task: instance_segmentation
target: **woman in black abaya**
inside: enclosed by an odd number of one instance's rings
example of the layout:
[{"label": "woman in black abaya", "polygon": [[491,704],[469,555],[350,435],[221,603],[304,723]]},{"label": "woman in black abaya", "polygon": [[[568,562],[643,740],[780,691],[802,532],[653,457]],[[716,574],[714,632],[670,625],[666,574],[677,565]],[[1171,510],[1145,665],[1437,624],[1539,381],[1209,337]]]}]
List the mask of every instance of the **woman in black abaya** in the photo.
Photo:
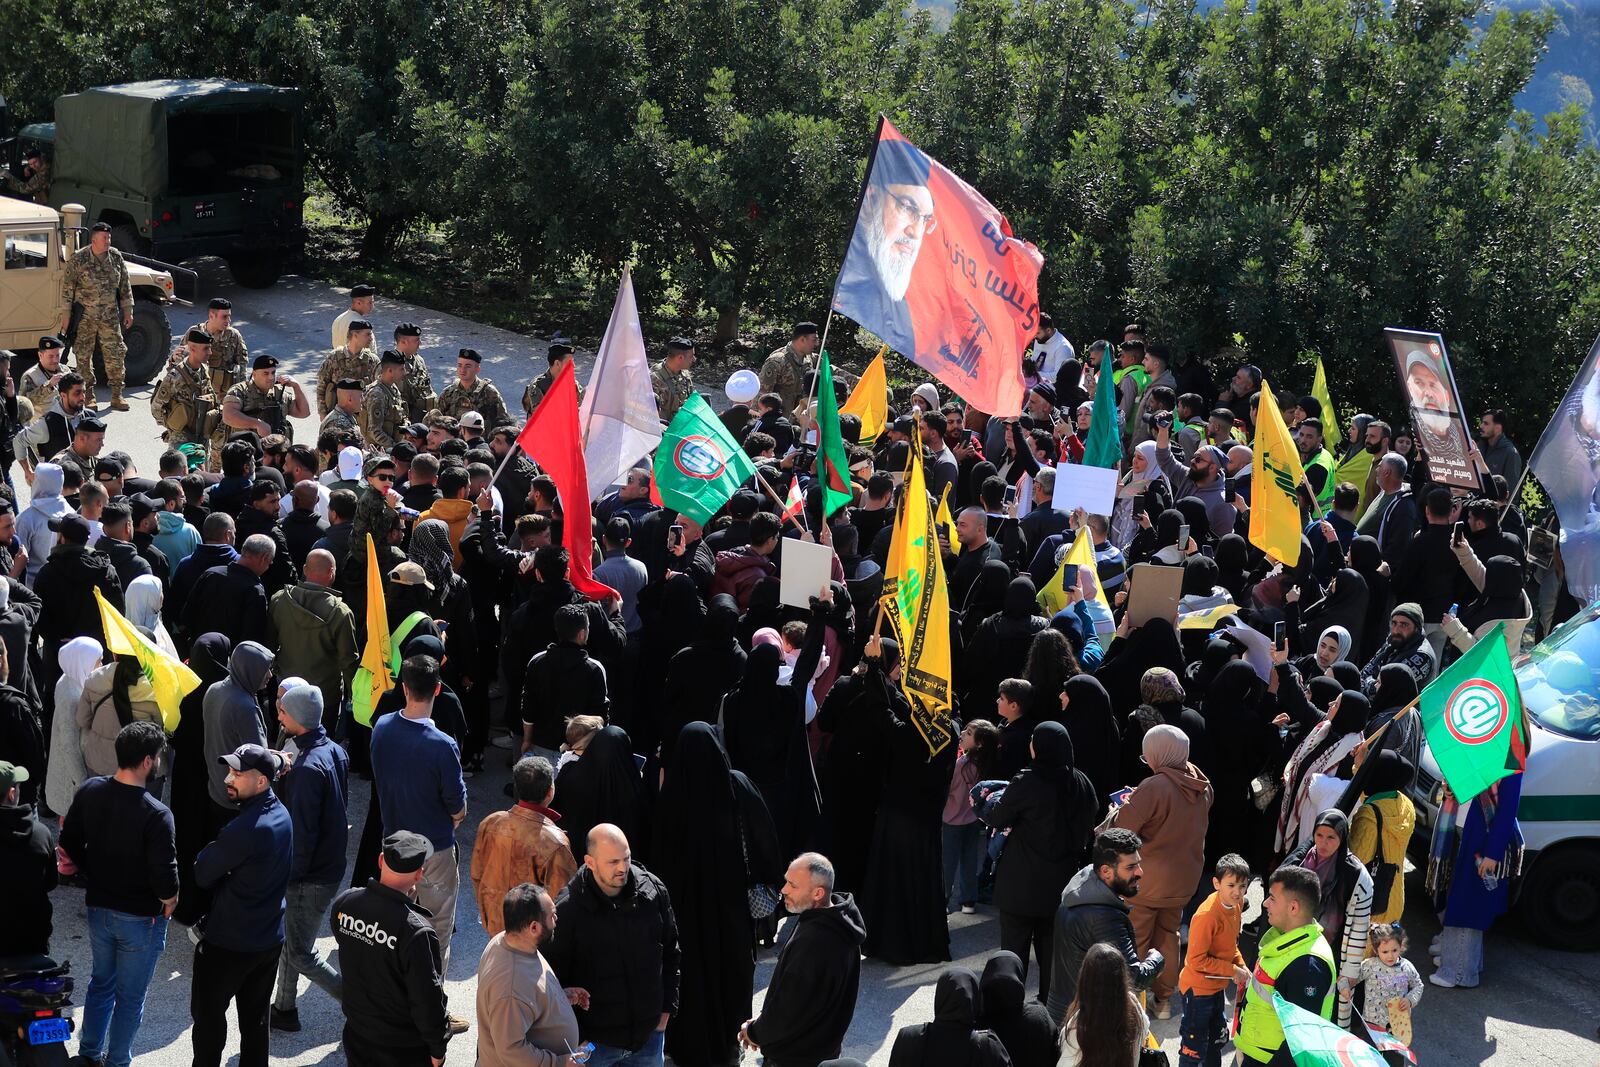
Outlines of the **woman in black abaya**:
[{"label": "woman in black abaya", "polygon": [[996,1034],[978,1028],[979,984],[975,974],[966,968],[949,968],[941,975],[936,984],[933,1021],[902,1027],[897,1034],[890,1054],[889,1067],[1011,1067],[1011,1061],[1003,1044]]},{"label": "woman in black abaya", "polygon": [[1003,610],[1011,580],[1011,571],[1007,564],[999,560],[990,560],[984,563],[968,592],[964,604],[951,606],[960,612],[960,630],[963,646],[970,645],[983,621]]},{"label": "woman in black abaya", "polygon": [[668,888],[677,925],[680,950],[679,1006],[666,1033],[666,1053],[681,1067],[736,1064],[740,1058],[737,1036],[740,1026],[753,1015],[754,925],[749,913],[747,887],[753,883],[776,885],[782,882],[784,866],[771,820],[758,792],[745,776],[733,770],[712,726],[696,721],[681,730],[657,800],[651,867]]},{"label": "woman in black abaya", "polygon": [[1090,675],[1077,675],[1067,680],[1058,699],[1065,698],[1065,708],[1049,717],[1064,724],[1072,743],[1075,764],[1092,782],[1097,800],[1103,804],[1108,802],[1110,795],[1122,786],[1117,771],[1121,743],[1119,725],[1112,713],[1110,699],[1101,683]]},{"label": "woman in black abaya", "polygon": [[1141,682],[1146,671],[1153,667],[1165,667],[1181,677],[1185,674],[1185,661],[1175,627],[1165,619],[1152,619],[1130,633],[1119,632],[1111,641],[1102,664],[1095,673],[1111,698],[1113,711],[1120,720],[1141,703]]},{"label": "woman in black abaya", "polygon": [[699,639],[707,617],[707,610],[689,574],[678,573],[658,585],[651,584],[640,596],[639,613],[644,622],[641,634],[638,677],[648,683],[635,686],[636,706],[631,720],[636,727],[647,728],[648,733],[633,738],[636,743],[647,749],[646,755],[654,755],[655,745],[662,741],[670,742],[670,737],[657,737],[657,722],[662,712],[659,691],[647,682],[668,678],[668,665],[675,654]]},{"label": "woman in black abaya", "polygon": [[740,614],[736,602],[729,594],[719,594],[712,597],[706,609],[699,636],[693,643],[677,652],[669,662],[659,703],[659,738],[668,750],[680,729],[689,722],[703,720],[738,683],[744,672],[747,654],[736,638]]},{"label": "woman in black abaya", "polygon": [[[953,741],[932,756],[917,727],[907,718],[897,718],[890,727],[886,781],[877,813],[864,886],[857,899],[868,931],[863,954],[896,965],[941,962],[950,960],[945,888],[942,883],[941,820],[958,749]],[[947,717],[943,724],[953,738],[960,728]]]},{"label": "woman in black abaya", "polygon": [[1384,564],[1378,540],[1368,535],[1359,535],[1352,540],[1348,554],[1349,568],[1360,574],[1366,586],[1368,594],[1360,638],[1356,639],[1352,630],[1353,646],[1350,659],[1363,665],[1370,661],[1388,635],[1387,621],[1393,605],[1390,576],[1380,570]]},{"label": "woman in black abaya", "polygon": [[1354,569],[1346,567],[1338,571],[1333,578],[1326,596],[1308,606],[1302,601],[1286,605],[1286,618],[1290,635],[1290,650],[1292,655],[1301,655],[1315,652],[1318,639],[1329,627],[1341,625],[1350,636],[1352,648],[1346,657],[1354,660],[1362,643],[1365,632],[1369,596],[1365,579]]},{"label": "woman in black abaya", "polygon": [[179,901],[174,918],[191,926],[204,912],[209,895],[199,890],[193,880],[194,859],[207,842],[207,814],[211,804],[207,786],[208,774],[204,751],[203,696],[212,685],[228,678],[228,663],[232,648],[231,640],[221,633],[212,632],[201,635],[193,641],[187,663],[200,679],[200,684],[180,702],[180,722],[173,736],[174,751],[171,778],[171,800],[180,883]]},{"label": "woman in black abaya", "polygon": [[1011,580],[1004,595],[1002,610],[981,623],[964,649],[963,657],[962,706],[970,708],[985,708],[992,705],[1000,682],[1007,678],[1022,676],[1034,635],[1049,628],[1049,619],[1039,613],[1034,585],[1030,577],[1020,576]]},{"label": "woman in black abaya", "polygon": [[909,716],[909,705],[897,682],[900,656],[898,643],[885,637],[879,659],[863,658],[855,673],[838,681],[830,690],[817,715],[817,728],[831,737],[820,764],[819,782],[823,804],[822,847],[835,866],[835,891],[859,895],[864,884],[879,805],[883,792],[889,759],[889,736],[894,723]]},{"label": "woman in black abaya", "polygon": [[619,827],[630,842],[644,843],[648,838],[648,821],[643,780],[627,733],[617,726],[606,726],[592,737],[580,758],[563,767],[556,781],[556,792],[552,805],[562,816],[561,828],[565,831],[575,855],[582,855],[589,831],[597,824],[612,823]]},{"label": "woman in black abaya", "polygon": [[1256,845],[1262,835],[1257,826],[1268,818],[1255,807],[1250,794],[1250,782],[1272,764],[1279,738],[1269,719],[1260,713],[1266,686],[1248,663],[1233,660],[1223,666],[1204,693],[1199,711],[1206,724],[1207,734],[1218,741],[1212,747],[1212,767],[1208,773],[1215,793],[1207,828],[1202,883],[1207,885],[1216,860],[1226,853],[1259,854],[1251,859],[1259,871],[1264,854]]}]

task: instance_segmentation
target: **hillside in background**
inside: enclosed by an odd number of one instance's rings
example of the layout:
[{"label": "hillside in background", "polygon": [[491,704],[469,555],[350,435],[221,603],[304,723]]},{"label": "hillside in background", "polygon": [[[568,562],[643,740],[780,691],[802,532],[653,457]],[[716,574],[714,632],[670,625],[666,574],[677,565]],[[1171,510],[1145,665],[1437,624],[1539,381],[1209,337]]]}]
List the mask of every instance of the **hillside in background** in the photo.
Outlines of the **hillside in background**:
[{"label": "hillside in background", "polygon": [[[1587,128],[1591,139],[1600,141],[1600,111],[1596,110],[1595,94],[1600,91],[1600,0],[1512,0],[1492,6],[1514,11],[1533,10],[1552,6],[1561,20],[1547,42],[1548,51],[1530,83],[1518,97],[1518,105],[1538,118],[1577,102],[1588,112]],[[956,0],[914,0],[916,6],[930,12],[935,26],[944,29],[955,11]],[[1220,0],[1198,0],[1202,9],[1213,6]]]}]

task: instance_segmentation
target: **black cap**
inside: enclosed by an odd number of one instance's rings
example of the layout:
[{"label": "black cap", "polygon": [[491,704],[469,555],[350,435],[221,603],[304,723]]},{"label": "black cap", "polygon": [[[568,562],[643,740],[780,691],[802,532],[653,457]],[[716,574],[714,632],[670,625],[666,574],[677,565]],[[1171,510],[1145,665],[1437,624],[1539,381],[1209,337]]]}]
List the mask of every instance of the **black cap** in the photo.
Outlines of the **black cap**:
[{"label": "black cap", "polygon": [[361,319],[353,319],[349,323],[347,328],[348,332],[354,332],[362,330],[370,331],[374,328],[369,320]]},{"label": "black cap", "polygon": [[37,347],[40,350],[56,350],[64,348],[64,344],[60,338],[53,335],[40,336]]},{"label": "black cap", "polygon": [[363,391],[365,387],[359,379],[353,378],[342,378],[336,381],[335,386],[336,390],[346,390]]},{"label": "black cap", "polygon": [[92,433],[104,433],[107,429],[106,423],[98,417],[92,416],[86,416],[77,423],[75,432]]},{"label": "black cap", "polygon": [[803,321],[795,324],[793,331],[793,336],[798,337],[819,334],[819,326],[814,322],[808,321]]},{"label": "black cap", "polygon": [[481,356],[476,350],[469,348],[461,348],[458,352],[458,359],[467,359],[481,364],[482,360]]},{"label": "black cap", "polygon": [[189,328],[185,335],[185,341],[190,343],[208,345],[213,344],[213,338],[211,334],[199,326]]},{"label": "black cap", "polygon": [[380,364],[385,365],[404,366],[406,361],[405,357],[399,353],[393,350],[384,350],[380,359]]},{"label": "black cap", "polygon": [[1031,391],[1041,396],[1050,404],[1054,406],[1056,402],[1056,395],[1054,387],[1046,381],[1040,381],[1032,387]]},{"label": "black cap", "polygon": [[405,427],[403,432],[407,435],[421,438],[425,438],[428,432],[428,426],[421,422],[413,422]]},{"label": "black cap", "polygon": [[266,369],[274,369],[279,366],[279,362],[274,356],[263,354],[255,357],[251,365],[251,370],[256,371]]},{"label": "black cap", "polygon": [[369,284],[362,283],[353,286],[350,294],[353,299],[360,298],[372,297],[376,295],[376,288]]},{"label": "black cap", "polygon": [[136,493],[129,496],[129,503],[133,523],[136,527],[146,518],[163,510],[163,502],[142,493]]},{"label": "black cap", "polygon": [[208,306],[208,310],[231,310],[232,305],[230,301],[224,298],[214,298],[209,301]]},{"label": "black cap", "polygon": [[235,771],[258,771],[270,780],[276,777],[283,767],[282,757],[260,745],[251,743],[239,746],[231,753],[218,756],[217,762]]},{"label": "black cap", "polygon": [[421,333],[420,326],[414,323],[408,322],[402,322],[394,328],[394,338],[398,339],[403,336],[420,337]]},{"label": "black cap", "polygon": [[91,533],[91,528],[88,521],[76,512],[66,512],[49,520],[48,526],[52,531],[61,533],[66,541],[73,544],[87,544]]},{"label": "black cap", "polygon": [[431,842],[423,835],[409,831],[399,831],[384,838],[382,844],[382,856],[386,867],[394,873],[407,874],[419,871],[434,852]]},{"label": "black cap", "polygon": [[95,461],[93,472],[96,479],[103,475],[108,475],[114,479],[124,474],[124,465],[114,458],[102,457]]},{"label": "black cap", "polygon": [[90,233],[111,233],[112,229],[110,225],[104,222],[96,222],[90,226]]},{"label": "black cap", "polygon": [[569,355],[574,351],[573,346],[569,340],[562,338],[556,338],[551,340],[548,347],[547,356],[553,361],[558,355]]},{"label": "black cap", "polygon": [[667,343],[667,349],[671,352],[676,352],[693,350],[695,346],[694,342],[690,339],[682,336],[677,336],[670,339]]},{"label": "black cap", "polygon": [[896,417],[891,428],[893,432],[909,436],[914,432],[915,424],[914,417],[907,415]]}]

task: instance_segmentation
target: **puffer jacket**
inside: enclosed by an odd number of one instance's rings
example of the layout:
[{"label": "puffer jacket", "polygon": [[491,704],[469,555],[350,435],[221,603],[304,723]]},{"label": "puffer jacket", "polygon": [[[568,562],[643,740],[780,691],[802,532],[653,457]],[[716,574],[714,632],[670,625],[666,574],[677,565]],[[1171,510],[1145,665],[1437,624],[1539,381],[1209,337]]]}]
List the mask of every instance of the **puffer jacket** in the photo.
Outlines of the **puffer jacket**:
[{"label": "puffer jacket", "polygon": [[1077,979],[1085,955],[1093,945],[1104,942],[1119,951],[1127,963],[1135,989],[1143,989],[1152,984],[1164,966],[1164,957],[1153,950],[1145,960],[1139,960],[1128,904],[1101,879],[1092,863],[1077,871],[1062,894],[1055,921],[1051,987],[1047,1008],[1057,1027],[1064,1022],[1068,1006],[1075,1000]]},{"label": "puffer jacket", "polygon": [[746,547],[717,553],[714,574],[710,590],[711,597],[724,592],[733,596],[741,612],[747,610],[754,588],[764,579],[776,573],[772,560]]},{"label": "puffer jacket", "polygon": [[[74,718],[80,732],[85,767],[90,775],[112,776],[119,770],[114,745],[122,726],[112,694],[119,663],[115,659],[90,674],[80,694]],[[140,672],[138,680],[128,689],[133,721],[163,722],[161,712],[148,679]],[[166,749],[156,776],[165,776]]]}]

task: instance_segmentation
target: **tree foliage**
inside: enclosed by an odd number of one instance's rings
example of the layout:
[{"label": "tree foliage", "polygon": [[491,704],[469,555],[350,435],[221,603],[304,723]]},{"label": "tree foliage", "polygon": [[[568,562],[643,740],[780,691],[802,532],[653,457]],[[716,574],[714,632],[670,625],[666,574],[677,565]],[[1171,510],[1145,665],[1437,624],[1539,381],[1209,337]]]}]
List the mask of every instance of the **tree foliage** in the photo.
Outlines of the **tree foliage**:
[{"label": "tree foliage", "polygon": [[461,257],[524,288],[580,276],[608,281],[629,260],[645,297],[715,321],[718,339],[731,337],[750,308],[772,319],[821,315],[848,235],[874,115],[888,113],[905,133],[984,192],[1046,256],[1042,301],[1080,342],[1137,318],[1165,341],[1208,358],[1238,347],[1295,389],[1308,383],[1310,352],[1324,355],[1340,403],[1394,411],[1393,376],[1377,340],[1384,324],[1442,330],[1469,405],[1500,402],[1528,421],[1542,420],[1600,325],[1600,282],[1589,251],[1600,244],[1600,161],[1579,106],[1535,120],[1514,110],[1554,24],[1548,13],[1488,11],[1476,0],[1229,0],[1204,10],[1177,0],[960,0],[938,26],[908,0],[313,0],[162,0],[118,9],[83,0],[15,0],[0,10],[0,88],[25,119],[46,117],[54,95],[93,83],[200,71],[303,86],[314,169],[344,208],[367,222],[367,254],[390,255],[413,224],[447,226]]}]

